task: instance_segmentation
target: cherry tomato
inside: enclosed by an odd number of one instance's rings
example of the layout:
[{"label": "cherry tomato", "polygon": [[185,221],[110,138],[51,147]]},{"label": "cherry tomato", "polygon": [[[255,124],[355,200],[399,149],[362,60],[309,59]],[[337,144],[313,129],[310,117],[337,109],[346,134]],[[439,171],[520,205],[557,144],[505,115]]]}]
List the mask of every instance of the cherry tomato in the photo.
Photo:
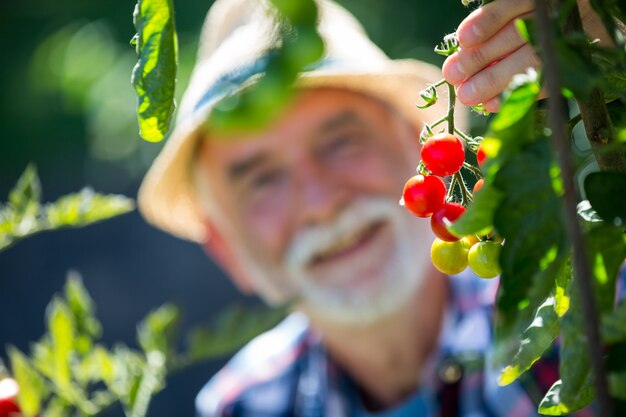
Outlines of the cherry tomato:
[{"label": "cherry tomato", "polygon": [[17,402],[17,396],[19,389],[17,382],[11,378],[7,378],[0,380],[0,417],[7,417],[20,414],[20,409]]},{"label": "cherry tomato", "polygon": [[482,169],[482,166],[487,156],[482,145],[483,144],[481,144],[478,149],[476,155],[477,162],[480,168],[481,167]]},{"label": "cherry tomato", "polygon": [[406,182],[403,192],[403,200],[406,208],[415,215],[419,217],[429,217],[444,204],[446,191],[445,185],[441,179],[435,176],[431,176],[415,175]]},{"label": "cherry tomato", "polygon": [[435,235],[440,239],[449,242],[457,241],[461,238],[452,234],[448,229],[448,225],[452,223],[465,212],[465,208],[461,205],[457,203],[445,203],[431,216],[431,227]]},{"label": "cherry tomato", "polygon": [[463,145],[459,138],[453,135],[446,133],[440,133],[429,138],[422,147],[421,152],[421,158],[424,165],[432,174],[440,176],[449,176],[459,171],[465,159],[465,153]]},{"label": "cherry tomato", "polygon": [[439,271],[449,275],[458,274],[467,268],[468,264],[468,246],[461,240],[454,242],[446,242],[436,237],[431,247],[431,259],[433,264]]},{"label": "cherry tomato", "polygon": [[473,188],[472,194],[475,198],[476,193],[483,187],[484,183],[484,179],[480,178],[475,184]]},{"label": "cherry tomato", "polygon": [[502,272],[498,261],[501,248],[502,248],[501,244],[493,241],[485,241],[474,244],[469,251],[468,258],[469,266],[476,275],[482,278],[494,278]]}]

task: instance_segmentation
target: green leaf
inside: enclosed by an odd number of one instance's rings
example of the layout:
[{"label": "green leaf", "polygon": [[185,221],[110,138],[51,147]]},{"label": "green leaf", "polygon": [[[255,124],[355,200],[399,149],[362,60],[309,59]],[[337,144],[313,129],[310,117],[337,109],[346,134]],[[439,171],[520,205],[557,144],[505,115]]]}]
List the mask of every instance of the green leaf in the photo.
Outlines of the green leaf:
[{"label": "green leaf", "polygon": [[51,376],[54,382],[62,389],[68,389],[71,384],[71,380],[70,363],[74,354],[75,342],[75,325],[69,308],[62,299],[55,297],[51,303],[48,310],[48,331],[50,335],[52,357],[54,365],[54,374]]},{"label": "green leaf", "polygon": [[626,400],[626,372],[611,372],[609,375],[609,383],[611,395],[622,400]]},{"label": "green leaf", "polygon": [[165,304],[149,314],[138,326],[138,341],[145,353],[149,353],[153,351],[157,351],[163,353],[166,357],[173,353],[176,333],[179,316],[179,311],[177,307],[171,304]]},{"label": "green leaf", "polygon": [[626,174],[611,172],[596,172],[588,174],[584,181],[584,186],[586,195],[592,206],[604,220],[617,226],[621,226],[626,225],[626,192]]},{"label": "green leaf", "polygon": [[190,332],[188,339],[188,358],[193,361],[198,361],[221,356],[228,354],[246,343],[259,334],[275,326],[285,315],[285,309],[247,309],[237,306],[232,306],[222,312],[216,322],[208,326],[197,327]]},{"label": "green leaf", "polygon": [[81,227],[119,215],[126,213],[134,209],[134,205],[133,200],[121,195],[104,195],[96,193],[90,188],[87,187],[77,193],[67,195],[60,198],[53,203],[46,205],[43,215],[47,223],[46,229],[65,227]]},{"label": "green leaf", "polygon": [[132,82],[138,96],[138,111],[140,134],[146,141],[157,142],[162,140],[169,130],[172,117],[175,107],[174,95],[175,91],[177,64],[177,38],[174,20],[174,12],[172,0],[138,0],[134,15],[134,23],[137,31],[136,40],[136,46],[139,59],[132,72]]},{"label": "green leaf", "polygon": [[[69,307],[72,313],[78,334],[81,336],[88,336],[90,339],[99,337],[101,333],[101,326],[94,314],[94,303],[83,284],[82,279],[79,273],[71,270],[68,274],[65,289],[65,296]],[[78,346],[79,350],[83,353],[91,347],[90,343],[86,346]]]},{"label": "green leaf", "polygon": [[614,344],[626,341],[626,302],[622,302],[613,312],[602,317],[601,330],[603,341],[609,344]]},{"label": "green leaf", "polygon": [[496,210],[501,203],[503,196],[501,192],[495,187],[486,183],[478,194],[477,193],[472,204],[468,206],[466,211],[460,218],[455,221],[450,228],[452,232],[460,236],[471,235],[469,234],[480,235],[485,235],[489,233],[493,227],[493,218]]},{"label": "green leaf", "polygon": [[25,355],[20,352],[16,347],[9,347],[8,352],[11,362],[13,374],[20,388],[18,394],[18,401],[23,414],[27,417],[32,417],[37,415],[40,411],[43,403],[48,395],[44,380],[36,371]]},{"label": "green leaf", "polygon": [[129,417],[145,417],[147,413],[149,404],[154,394],[160,391],[164,387],[166,358],[162,352],[153,350],[147,353],[146,360],[142,373],[140,381],[134,396],[129,404],[130,412]]},{"label": "green leaf", "polygon": [[545,396],[540,403],[538,410],[540,414],[547,415],[559,416],[567,414],[569,410],[565,405],[560,402],[560,393],[562,385],[562,380],[559,380],[553,384],[553,385]]},{"label": "green leaf", "polygon": [[41,187],[36,168],[33,164],[29,164],[17,182],[14,188],[9,192],[9,203],[15,215],[19,218],[36,215],[39,209],[39,203],[41,199]]},{"label": "green leaf", "polygon": [[586,97],[594,87],[598,87],[601,83],[602,77],[598,69],[588,57],[585,49],[589,50],[588,43],[585,38],[572,37],[568,38],[560,37],[555,40],[555,44],[559,66],[559,70],[563,87],[573,92],[576,97]]},{"label": "green leaf", "polygon": [[513,382],[531,367],[553,343],[559,333],[559,317],[555,311],[556,305],[555,299],[550,297],[537,309],[535,316],[531,324],[523,333],[520,348],[513,359],[510,365],[504,368],[500,377],[499,385],[507,385]]},{"label": "green leaf", "polygon": [[506,195],[495,214],[494,227],[506,240],[500,255],[500,263],[502,268],[501,283],[497,298],[496,335],[500,342],[512,337],[511,343],[519,343],[515,335],[522,331],[529,323],[532,313],[548,296],[554,285],[555,279],[567,254],[565,234],[562,222],[562,211],[561,202],[553,187],[554,166],[548,142],[544,140],[528,144],[498,172],[494,182]]}]

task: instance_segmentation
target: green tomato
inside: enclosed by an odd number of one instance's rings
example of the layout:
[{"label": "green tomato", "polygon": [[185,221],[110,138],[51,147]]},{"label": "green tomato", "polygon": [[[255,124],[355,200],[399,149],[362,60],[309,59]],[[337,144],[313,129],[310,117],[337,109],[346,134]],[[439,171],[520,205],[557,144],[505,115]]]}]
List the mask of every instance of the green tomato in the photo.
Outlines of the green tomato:
[{"label": "green tomato", "polygon": [[431,247],[431,257],[433,265],[441,272],[450,275],[458,274],[467,268],[468,264],[468,247],[466,243],[461,240],[453,242],[446,242],[436,237]]},{"label": "green tomato", "polygon": [[485,241],[474,244],[469,251],[468,258],[469,265],[472,271],[478,276],[482,278],[493,278],[499,275],[501,271],[498,259],[502,247],[501,244],[493,241]]}]

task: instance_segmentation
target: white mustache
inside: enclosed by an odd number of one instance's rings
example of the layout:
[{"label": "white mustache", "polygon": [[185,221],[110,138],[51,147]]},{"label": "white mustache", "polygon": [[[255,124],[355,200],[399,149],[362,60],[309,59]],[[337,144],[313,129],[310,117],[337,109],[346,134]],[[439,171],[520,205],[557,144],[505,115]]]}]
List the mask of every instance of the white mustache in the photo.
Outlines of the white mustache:
[{"label": "white mustache", "polygon": [[394,216],[397,216],[400,209],[396,200],[385,198],[368,198],[356,202],[345,209],[332,223],[312,226],[300,232],[295,236],[286,253],[286,264],[289,271],[301,271],[317,257],[329,251],[343,240],[352,238],[377,223],[384,221],[392,221]]}]

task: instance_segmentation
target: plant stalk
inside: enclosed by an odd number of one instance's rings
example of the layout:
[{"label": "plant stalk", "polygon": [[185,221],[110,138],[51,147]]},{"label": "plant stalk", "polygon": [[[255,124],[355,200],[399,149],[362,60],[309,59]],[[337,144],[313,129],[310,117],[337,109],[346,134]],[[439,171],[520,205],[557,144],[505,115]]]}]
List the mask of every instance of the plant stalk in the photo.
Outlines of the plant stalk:
[{"label": "plant stalk", "polygon": [[[574,181],[575,171],[566,126],[568,121],[563,100],[560,93],[561,85],[551,23],[549,18],[547,0],[534,0],[535,6],[535,18],[537,23],[539,43],[543,53],[543,69],[548,90],[549,120],[552,131],[552,145],[558,158],[564,187],[565,219],[566,229],[573,246],[573,263],[575,280],[580,289],[582,306],[585,318],[585,331],[590,357],[597,404],[601,417],[613,417],[613,404],[609,394],[607,374],[603,356],[603,350],[601,344],[600,328],[592,283],[590,268],[582,233],[578,222],[576,209],[577,199]],[[578,14],[578,9],[574,6],[574,12]]]}]

